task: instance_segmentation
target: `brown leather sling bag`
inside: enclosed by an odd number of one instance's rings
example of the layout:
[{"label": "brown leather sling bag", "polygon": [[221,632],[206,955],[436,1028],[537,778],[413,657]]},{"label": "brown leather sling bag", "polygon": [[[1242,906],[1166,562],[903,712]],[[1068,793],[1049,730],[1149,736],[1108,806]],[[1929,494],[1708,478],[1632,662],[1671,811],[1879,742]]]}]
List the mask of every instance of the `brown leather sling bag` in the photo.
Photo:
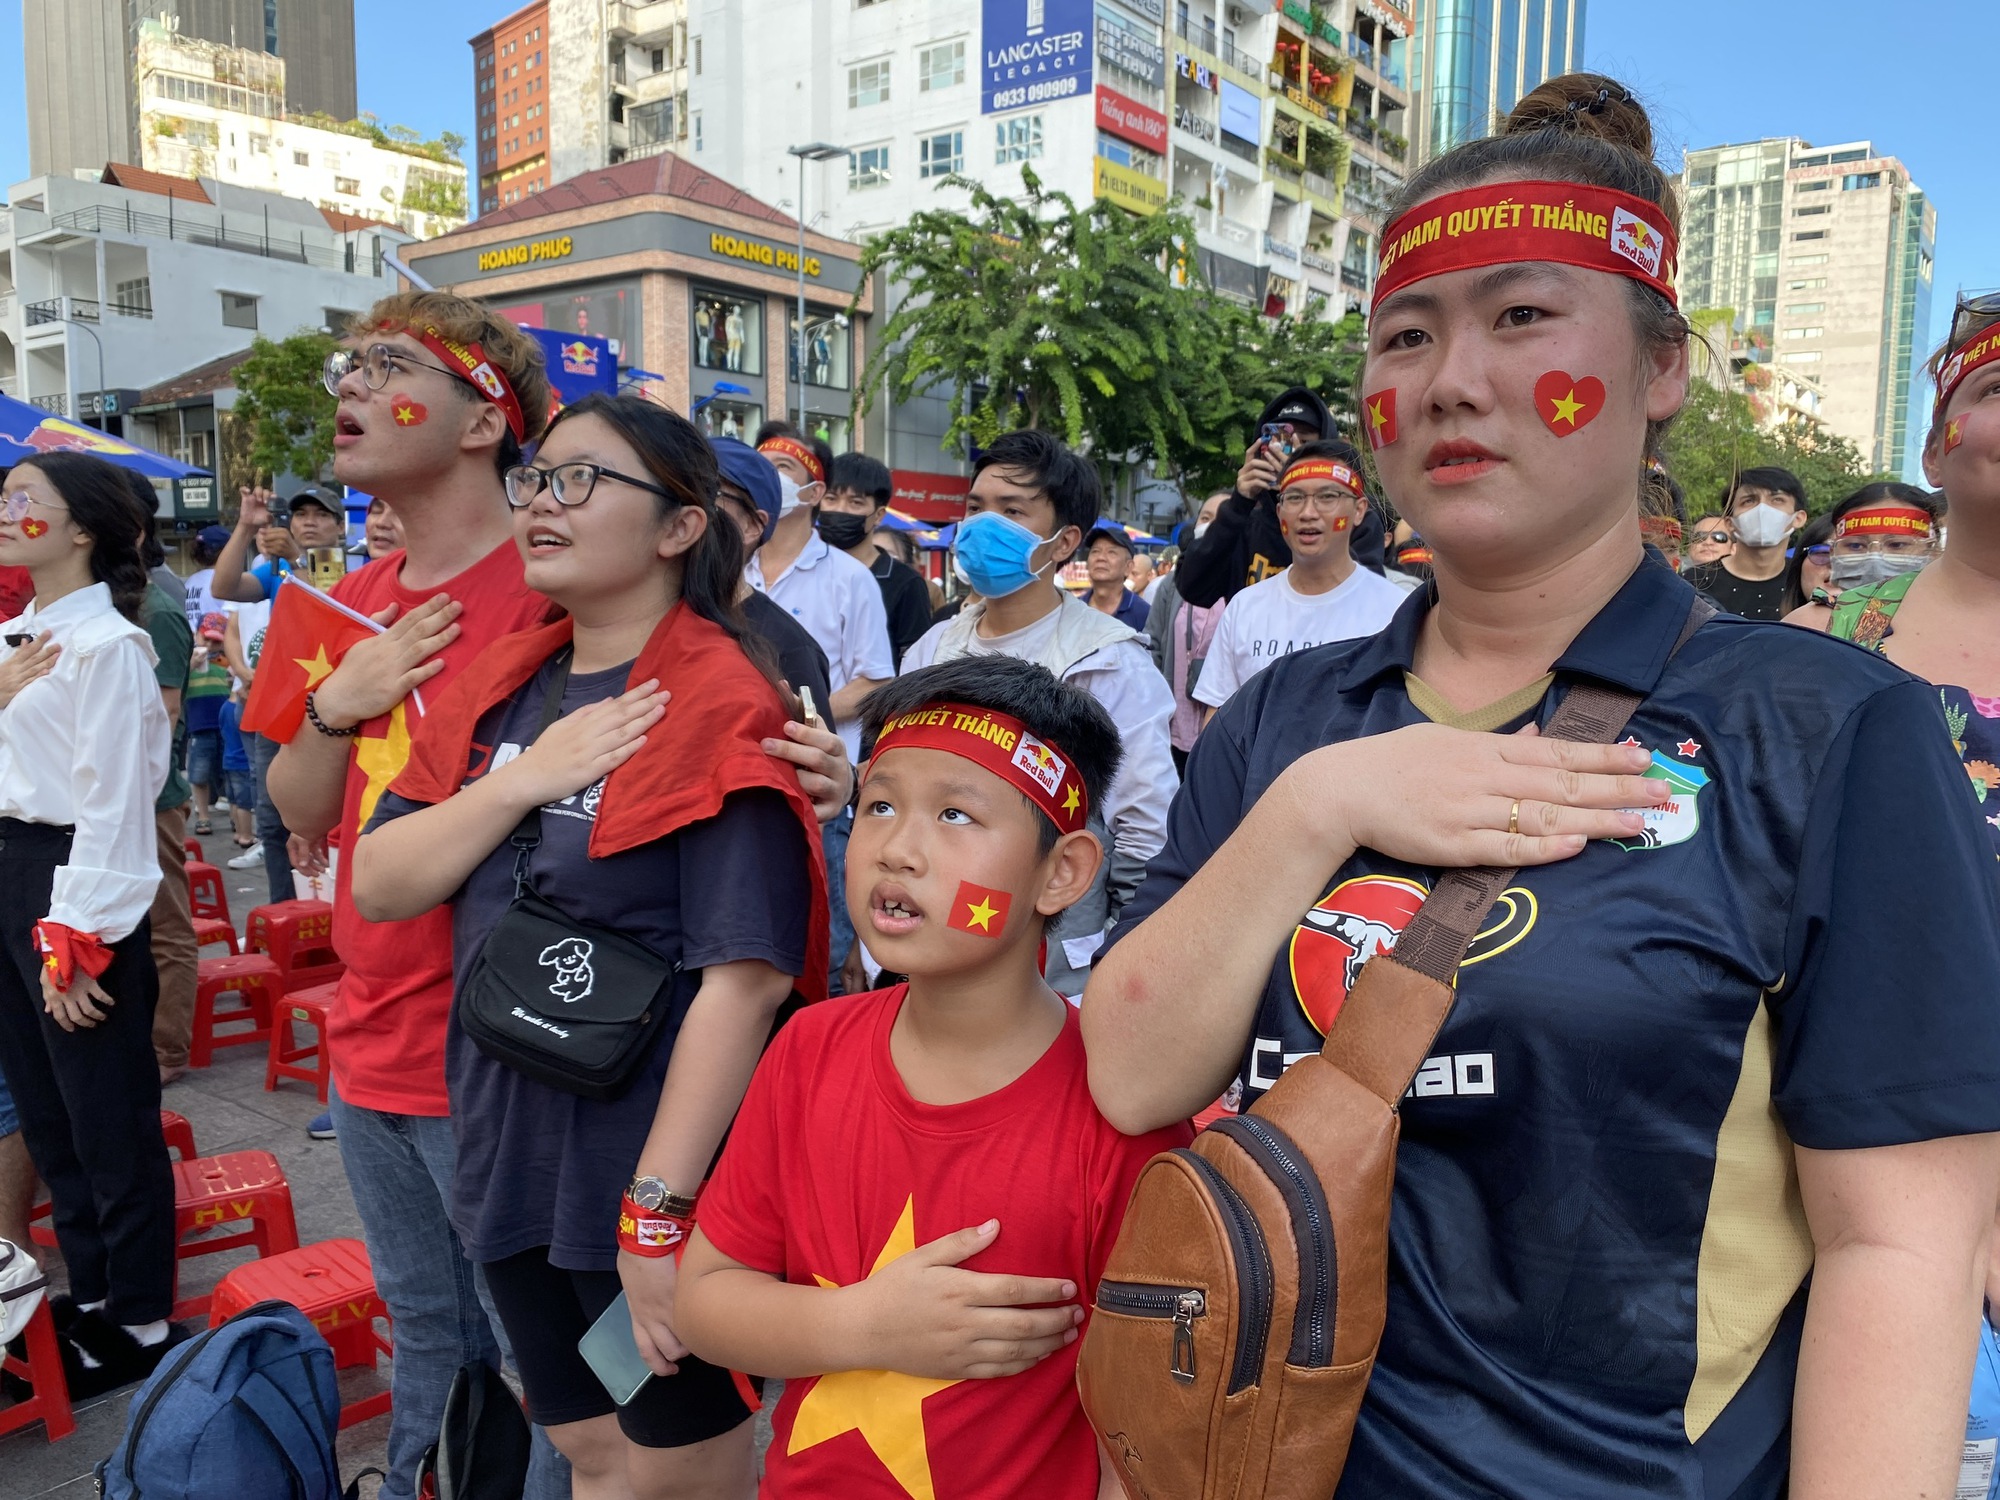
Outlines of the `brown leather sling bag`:
[{"label": "brown leather sling bag", "polygon": [[[1082,1403],[1134,1500],[1328,1500],[1339,1481],[1384,1327],[1388,1233],[1399,1126],[1398,1106],[1453,1007],[1455,974],[1478,928],[1517,870],[1482,867],[1444,873],[1393,949],[1367,962],[1341,1007],[1320,1053],[1300,1060],[1244,1114],[1218,1120],[1188,1148],[1159,1154],[1143,1168],[1102,1281],[1077,1366]],[[1572,687],[1544,733],[1551,738],[1606,744],[1619,735],[1641,700],[1636,694],[1581,683]],[[1678,651],[1715,609],[1698,599],[1673,650]]]}]

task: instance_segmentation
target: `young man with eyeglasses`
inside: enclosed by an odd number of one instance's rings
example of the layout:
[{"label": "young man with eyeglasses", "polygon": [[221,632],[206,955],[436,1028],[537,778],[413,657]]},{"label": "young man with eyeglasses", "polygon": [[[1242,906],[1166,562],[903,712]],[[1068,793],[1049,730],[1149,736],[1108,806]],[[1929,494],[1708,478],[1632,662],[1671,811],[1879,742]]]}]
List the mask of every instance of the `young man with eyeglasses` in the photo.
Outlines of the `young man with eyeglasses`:
[{"label": "young man with eyeglasses", "polygon": [[1684,567],[1690,567],[1715,563],[1728,556],[1733,547],[1734,539],[1728,519],[1719,513],[1708,513],[1693,519],[1688,525]]},{"label": "young man with eyeglasses", "polygon": [[1228,600],[1192,696],[1212,712],[1248,680],[1283,655],[1330,643],[1371,635],[1385,627],[1406,596],[1403,590],[1355,562],[1350,549],[1351,532],[1369,511],[1358,450],[1338,439],[1305,444],[1292,456],[1278,483],[1277,515],[1292,557],[1284,571],[1244,589]]}]

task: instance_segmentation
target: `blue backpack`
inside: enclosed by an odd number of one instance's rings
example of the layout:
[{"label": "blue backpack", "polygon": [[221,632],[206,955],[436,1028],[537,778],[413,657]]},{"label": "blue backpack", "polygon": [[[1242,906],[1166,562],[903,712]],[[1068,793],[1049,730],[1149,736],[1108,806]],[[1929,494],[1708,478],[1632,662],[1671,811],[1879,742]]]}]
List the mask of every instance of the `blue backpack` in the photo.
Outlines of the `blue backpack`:
[{"label": "blue backpack", "polygon": [[339,1402],[332,1350],[307,1318],[291,1304],[267,1300],[174,1349],[133,1397],[125,1436],[115,1453],[96,1468],[97,1494],[116,1500],[237,1500],[252,1496],[281,1500],[340,1500],[341,1488],[335,1452]]}]

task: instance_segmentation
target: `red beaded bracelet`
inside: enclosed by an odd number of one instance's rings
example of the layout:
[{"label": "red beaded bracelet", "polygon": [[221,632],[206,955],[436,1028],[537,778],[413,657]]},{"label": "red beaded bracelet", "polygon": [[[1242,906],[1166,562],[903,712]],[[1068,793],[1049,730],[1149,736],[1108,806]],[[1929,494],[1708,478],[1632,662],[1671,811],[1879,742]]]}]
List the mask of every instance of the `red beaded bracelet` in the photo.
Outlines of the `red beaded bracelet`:
[{"label": "red beaded bracelet", "polygon": [[620,1250],[645,1258],[657,1258],[676,1254],[693,1226],[691,1219],[639,1207],[629,1195],[621,1196],[617,1236]]}]

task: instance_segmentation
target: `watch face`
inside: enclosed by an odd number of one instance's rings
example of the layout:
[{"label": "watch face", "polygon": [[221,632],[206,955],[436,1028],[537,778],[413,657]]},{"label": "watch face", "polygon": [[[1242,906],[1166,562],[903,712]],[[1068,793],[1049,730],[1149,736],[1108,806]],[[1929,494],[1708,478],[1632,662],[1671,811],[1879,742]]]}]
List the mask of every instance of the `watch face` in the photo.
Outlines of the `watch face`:
[{"label": "watch face", "polygon": [[635,1179],[629,1190],[629,1195],[637,1206],[647,1211],[660,1209],[669,1193],[663,1181],[655,1177],[641,1177]]}]

